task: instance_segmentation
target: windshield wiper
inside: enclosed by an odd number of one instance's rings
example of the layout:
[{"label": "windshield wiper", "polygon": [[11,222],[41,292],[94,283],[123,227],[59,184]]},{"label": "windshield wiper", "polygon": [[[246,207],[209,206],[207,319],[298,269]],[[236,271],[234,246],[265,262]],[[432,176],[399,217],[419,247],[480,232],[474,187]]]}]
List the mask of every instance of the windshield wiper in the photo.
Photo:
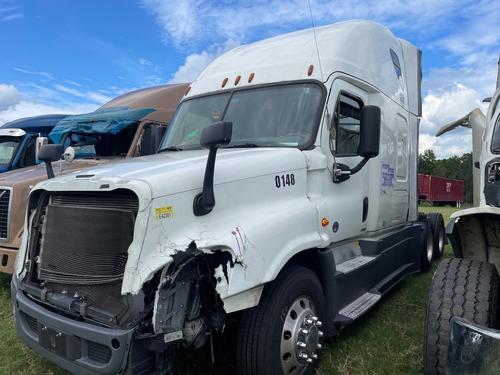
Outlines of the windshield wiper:
[{"label": "windshield wiper", "polygon": [[260,145],[252,143],[245,143],[243,144],[239,144],[229,145],[221,148],[253,148],[260,147]]},{"label": "windshield wiper", "polygon": [[159,150],[158,153],[166,151],[183,151],[184,149],[180,147],[174,146],[169,146],[171,147],[167,147]]}]

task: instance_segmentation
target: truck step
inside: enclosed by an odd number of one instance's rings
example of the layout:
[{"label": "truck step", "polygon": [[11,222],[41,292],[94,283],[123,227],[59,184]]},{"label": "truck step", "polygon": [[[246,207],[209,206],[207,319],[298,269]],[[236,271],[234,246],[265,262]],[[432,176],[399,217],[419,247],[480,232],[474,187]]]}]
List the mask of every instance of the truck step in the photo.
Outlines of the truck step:
[{"label": "truck step", "polygon": [[359,268],[369,263],[377,257],[367,256],[358,256],[337,265],[336,266],[336,272],[345,274],[353,271],[354,270]]},{"label": "truck step", "polygon": [[341,321],[350,320],[355,320],[370,308],[381,299],[381,295],[369,292],[367,292],[357,299],[339,311],[338,315],[341,316],[337,320]]}]

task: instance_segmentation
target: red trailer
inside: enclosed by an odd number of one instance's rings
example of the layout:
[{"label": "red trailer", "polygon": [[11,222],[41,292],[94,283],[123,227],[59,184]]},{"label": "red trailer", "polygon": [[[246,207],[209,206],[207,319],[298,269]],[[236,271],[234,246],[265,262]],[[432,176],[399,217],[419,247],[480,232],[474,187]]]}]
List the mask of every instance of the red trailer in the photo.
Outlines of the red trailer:
[{"label": "red trailer", "polygon": [[464,200],[464,181],[462,180],[452,179],[441,177],[424,174],[418,174],[418,187],[419,201],[426,201],[439,204],[452,204],[460,207]]}]

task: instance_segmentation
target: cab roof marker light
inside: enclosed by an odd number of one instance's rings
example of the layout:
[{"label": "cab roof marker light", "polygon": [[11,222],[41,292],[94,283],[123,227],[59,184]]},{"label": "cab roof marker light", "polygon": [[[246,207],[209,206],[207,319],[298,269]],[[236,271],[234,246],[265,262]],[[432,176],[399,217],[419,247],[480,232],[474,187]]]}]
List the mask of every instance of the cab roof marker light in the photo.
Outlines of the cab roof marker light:
[{"label": "cab roof marker light", "polygon": [[241,79],[241,75],[238,75],[235,80],[234,84],[235,86],[239,84],[237,83],[239,83]]},{"label": "cab roof marker light", "polygon": [[251,83],[253,80],[255,75],[253,72],[249,75],[248,82],[249,83]]},{"label": "cab roof marker light", "polygon": [[312,65],[309,65],[307,73],[308,76],[311,76],[314,70],[314,65],[310,64]]},{"label": "cab roof marker light", "polygon": [[228,78],[227,77],[223,79],[221,87],[224,88],[226,85],[228,81]]},{"label": "cab roof marker light", "polygon": [[184,94],[184,96],[188,95],[189,91],[190,93],[191,87],[192,86],[188,86]]}]

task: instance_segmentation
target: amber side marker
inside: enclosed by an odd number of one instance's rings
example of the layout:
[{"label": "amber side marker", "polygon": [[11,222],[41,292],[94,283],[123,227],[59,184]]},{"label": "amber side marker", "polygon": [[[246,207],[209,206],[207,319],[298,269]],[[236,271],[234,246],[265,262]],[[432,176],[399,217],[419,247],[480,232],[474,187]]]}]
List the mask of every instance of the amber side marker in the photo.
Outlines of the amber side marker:
[{"label": "amber side marker", "polygon": [[311,64],[308,69],[308,73],[307,71],[308,76],[311,76],[313,72],[314,68],[313,64],[312,66]]},{"label": "amber side marker", "polygon": [[235,86],[239,84],[237,83],[239,83],[241,79],[241,75],[238,75],[235,80],[234,84]]},{"label": "amber side marker", "polygon": [[328,226],[330,222],[329,221],[327,218],[323,218],[321,222],[321,225],[324,227]]},{"label": "amber side marker", "polygon": [[248,82],[249,83],[251,83],[253,80],[255,75],[256,74],[252,73],[249,75]]},{"label": "amber side marker", "polygon": [[226,85],[228,81],[228,80],[227,76],[222,82],[222,87],[223,89]]}]

